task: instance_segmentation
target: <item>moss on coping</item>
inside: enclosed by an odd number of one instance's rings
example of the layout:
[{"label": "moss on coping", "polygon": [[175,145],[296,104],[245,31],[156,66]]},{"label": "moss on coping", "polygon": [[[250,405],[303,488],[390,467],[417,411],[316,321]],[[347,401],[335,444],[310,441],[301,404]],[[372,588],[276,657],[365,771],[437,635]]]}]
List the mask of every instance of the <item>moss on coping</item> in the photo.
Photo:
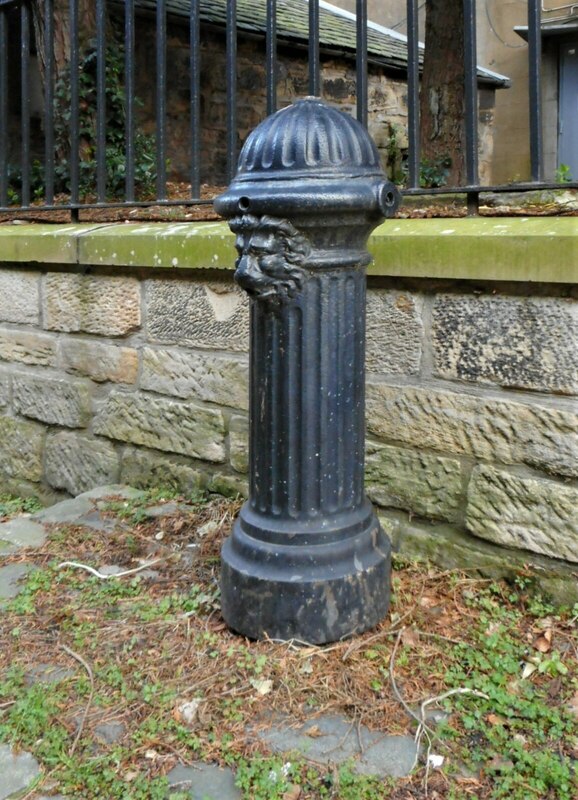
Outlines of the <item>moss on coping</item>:
[{"label": "moss on coping", "polygon": [[[374,261],[369,270],[369,275],[431,278],[578,283],[578,217],[542,217],[486,218],[391,220],[378,227],[371,236],[369,245]],[[131,223],[63,225],[35,224],[17,226],[8,224],[0,225],[0,263],[52,263],[97,266],[205,269],[231,270],[235,259],[234,238],[225,222],[194,222],[190,223]]]}]

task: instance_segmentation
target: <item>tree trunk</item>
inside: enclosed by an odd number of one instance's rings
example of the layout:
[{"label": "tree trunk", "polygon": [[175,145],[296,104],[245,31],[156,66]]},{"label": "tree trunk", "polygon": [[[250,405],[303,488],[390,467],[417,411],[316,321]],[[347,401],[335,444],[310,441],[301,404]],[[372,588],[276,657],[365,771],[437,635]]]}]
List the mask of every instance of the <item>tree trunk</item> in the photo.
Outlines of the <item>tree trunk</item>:
[{"label": "tree trunk", "polygon": [[465,133],[464,124],[465,103],[464,28],[463,0],[426,0],[426,11],[425,50],[420,102],[421,124],[421,157],[432,165],[448,158],[449,170],[447,181],[450,185],[459,185],[464,174]]},{"label": "tree trunk", "polygon": [[[70,35],[69,0],[54,0],[54,36],[53,41],[54,51],[55,73],[57,77],[61,75],[68,65],[70,60]],[[80,58],[82,58],[89,46],[90,42],[96,35],[96,5],[93,0],[79,0],[79,26],[78,30]],[[45,80],[45,64],[46,43],[44,17],[45,19],[45,0],[37,0],[33,5],[34,29],[39,63],[43,85]]]}]

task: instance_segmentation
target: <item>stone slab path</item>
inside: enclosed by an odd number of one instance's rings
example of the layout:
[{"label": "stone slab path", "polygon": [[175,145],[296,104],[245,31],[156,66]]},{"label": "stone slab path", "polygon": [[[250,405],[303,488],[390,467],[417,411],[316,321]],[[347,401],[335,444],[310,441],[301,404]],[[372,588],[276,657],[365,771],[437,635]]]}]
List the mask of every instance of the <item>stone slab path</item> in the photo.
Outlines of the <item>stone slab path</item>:
[{"label": "stone slab path", "polygon": [[[365,775],[402,777],[408,775],[414,767],[417,756],[416,745],[412,737],[381,735],[340,715],[323,715],[315,718],[296,728],[289,718],[272,719],[266,729],[254,730],[254,735],[269,747],[272,752],[300,756],[329,767],[351,761],[354,772]],[[23,516],[0,524],[0,610],[3,601],[16,597],[21,588],[21,581],[32,568],[32,563],[2,564],[5,556],[30,548],[40,548],[47,538],[50,524],[72,524],[102,531],[113,530],[116,523],[100,514],[106,503],[105,498],[113,496],[129,499],[139,498],[144,493],[130,487],[114,485],[87,492],[30,516]],[[242,792],[235,785],[234,773],[228,768],[199,762],[188,766],[179,763],[168,775],[169,793],[188,792],[192,800],[241,800]],[[28,790],[41,773],[41,767],[31,753],[13,751],[8,745],[0,745],[0,800],[15,800]],[[37,664],[26,673],[26,681],[29,685],[37,683],[48,685],[68,678],[73,672],[51,664]],[[113,743],[122,733],[122,725],[118,723],[101,725],[98,735],[103,741]],[[175,505],[171,503],[148,510],[151,517],[174,513]],[[65,800],[60,796],[40,797],[36,800]]]}]

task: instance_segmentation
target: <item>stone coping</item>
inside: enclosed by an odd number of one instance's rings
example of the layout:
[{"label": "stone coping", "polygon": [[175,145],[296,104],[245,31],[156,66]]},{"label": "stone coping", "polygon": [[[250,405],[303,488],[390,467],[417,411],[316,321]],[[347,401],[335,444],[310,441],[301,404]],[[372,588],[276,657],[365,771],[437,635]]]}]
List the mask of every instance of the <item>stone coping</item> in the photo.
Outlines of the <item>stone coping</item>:
[{"label": "stone coping", "polygon": [[[480,217],[449,219],[393,219],[379,226],[371,236],[369,248],[375,260],[369,269],[369,275],[398,277],[556,283],[578,283],[578,217],[535,217],[497,218]],[[235,259],[234,238],[225,222],[193,222],[189,223],[0,224],[0,262],[124,267],[208,269],[231,270]]]}]

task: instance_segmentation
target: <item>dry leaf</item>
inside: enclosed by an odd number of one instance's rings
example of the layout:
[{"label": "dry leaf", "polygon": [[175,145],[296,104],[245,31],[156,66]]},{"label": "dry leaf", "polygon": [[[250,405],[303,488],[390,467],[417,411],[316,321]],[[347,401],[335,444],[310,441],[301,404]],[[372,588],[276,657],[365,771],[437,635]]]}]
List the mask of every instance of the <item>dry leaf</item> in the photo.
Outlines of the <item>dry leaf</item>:
[{"label": "dry leaf", "polygon": [[497,714],[491,713],[489,714],[488,714],[486,718],[489,723],[493,725],[502,725],[505,723],[505,719]]},{"label": "dry leaf", "polygon": [[283,800],[298,800],[301,796],[301,787],[292,783],[289,788],[283,795]]},{"label": "dry leaf", "polygon": [[250,679],[249,683],[256,690],[259,695],[263,696],[271,692],[273,685],[273,681],[268,679],[266,680]]},{"label": "dry leaf", "polygon": [[192,700],[185,702],[178,706],[176,710],[173,712],[173,716],[179,721],[190,727],[193,727],[197,721],[199,716],[199,710],[202,703],[201,699],[196,698]]},{"label": "dry leaf", "polygon": [[416,647],[419,643],[419,633],[414,629],[410,628],[406,628],[402,633],[400,638],[403,645],[410,647]]},{"label": "dry leaf", "polygon": [[570,700],[567,706],[568,710],[578,719],[578,690]]},{"label": "dry leaf", "polygon": [[552,629],[548,629],[544,633],[535,639],[533,645],[535,649],[542,653],[548,653],[551,649],[552,633]]},{"label": "dry leaf", "polygon": [[305,731],[306,735],[312,738],[316,738],[320,737],[324,735],[320,729],[318,725],[313,725]]},{"label": "dry leaf", "polygon": [[538,668],[536,664],[529,662],[525,662],[523,671],[522,672],[522,679],[526,679],[530,677]]}]

